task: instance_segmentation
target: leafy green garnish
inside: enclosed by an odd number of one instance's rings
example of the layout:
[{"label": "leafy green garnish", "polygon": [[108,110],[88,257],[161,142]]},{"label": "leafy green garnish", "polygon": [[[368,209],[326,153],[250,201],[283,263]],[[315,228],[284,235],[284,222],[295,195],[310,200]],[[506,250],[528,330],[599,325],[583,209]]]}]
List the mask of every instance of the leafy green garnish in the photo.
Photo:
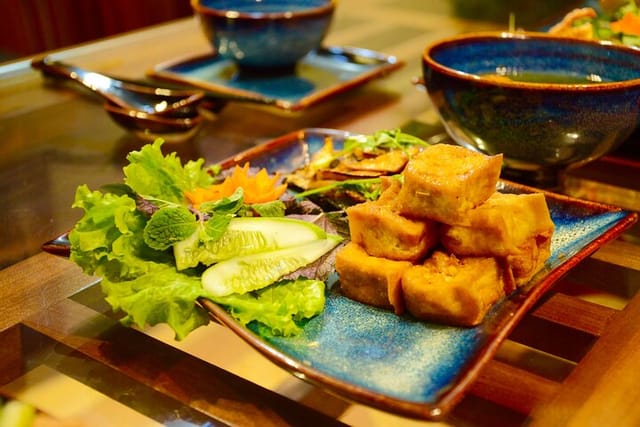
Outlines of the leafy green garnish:
[{"label": "leafy green garnish", "polygon": [[121,321],[124,325],[134,325],[142,328],[148,325],[166,323],[174,330],[176,339],[181,340],[198,327],[208,324],[209,320],[208,314],[194,302],[200,297],[207,297],[202,287],[199,275],[190,275],[183,272],[177,272],[171,264],[157,264],[154,270],[130,280],[118,281],[102,280],[101,286],[107,300],[114,310],[121,310],[127,314]]},{"label": "leafy green garnish", "polygon": [[138,194],[145,198],[159,199],[175,203],[184,203],[184,191],[190,191],[196,188],[210,186],[214,179],[203,166],[205,159],[199,159],[195,161],[189,161],[183,166],[179,157],[174,153],[164,156],[161,150],[163,140],[157,140],[152,144],[143,146],[140,151],[134,151],[128,154],[127,159],[130,163],[124,167],[125,183]]},{"label": "leafy green garnish", "polygon": [[419,138],[396,129],[397,130],[382,130],[370,135],[356,135],[346,138],[344,142],[344,148],[341,154],[350,153],[357,149],[366,152],[374,152],[379,149],[390,150],[404,150],[410,147],[417,146],[427,146],[430,144]]},{"label": "leafy green garnish", "polygon": [[142,237],[147,218],[136,209],[136,201],[126,196],[117,196],[109,193],[103,194],[97,191],[90,191],[86,185],[80,185],[77,190],[73,207],[83,208],[85,213],[69,234],[71,249],[70,259],[90,274],[106,277],[110,280],[125,280],[145,274],[154,269],[158,262],[167,262],[171,258],[166,253],[154,250],[145,244]]},{"label": "leafy green garnish", "polygon": [[318,314],[323,310],[325,302],[325,285],[323,281],[303,278],[282,281],[256,292],[244,294],[234,294],[227,296],[214,298],[215,302],[228,308],[233,317],[243,324],[248,324],[254,321],[259,323],[259,328],[264,328],[266,324],[270,330],[277,335],[290,336],[300,333],[300,323]]},{"label": "leafy green garnish", "polygon": [[243,208],[244,204],[244,193],[242,188],[238,188],[231,196],[217,200],[205,202],[200,204],[199,209],[202,212],[207,213],[211,213],[215,212],[221,214],[226,214],[233,215]]},{"label": "leafy green garnish", "polygon": [[285,204],[280,200],[275,200],[277,201],[247,205],[244,213],[242,214],[245,216],[253,216],[256,214],[261,217],[279,217],[284,216],[286,208]]},{"label": "leafy green garnish", "polygon": [[170,247],[174,244],[187,238],[192,235],[198,226],[194,215],[186,206],[176,206],[174,207],[165,207],[160,209],[150,218],[145,227],[143,233],[144,242],[151,248],[159,250],[164,250]]},{"label": "leafy green garnish", "polygon": [[[380,176],[373,178],[351,179],[340,181],[335,181],[330,184],[301,192],[296,194],[296,198],[303,198],[340,189],[345,190],[351,190],[359,193],[367,200],[377,200],[381,193],[382,189]],[[402,175],[393,175],[388,178],[400,179]]]},{"label": "leafy green garnish", "polygon": [[[284,205],[280,201],[256,205],[245,205],[241,188],[229,197],[213,202],[202,203],[197,211],[190,207],[183,194],[196,188],[209,186],[212,182],[211,170],[203,167],[204,160],[190,161],[183,166],[175,153],[163,156],[161,151],[162,141],[158,140],[127,157],[130,162],[124,169],[126,183],[104,186],[104,192],[92,191],[84,184],[77,188],[73,207],[84,209],[84,214],[69,235],[71,246],[70,259],[82,268],[86,273],[102,277],[101,285],[106,299],[113,308],[124,312],[123,324],[143,327],[165,322],[174,330],[176,339],[182,339],[199,326],[209,323],[208,313],[195,302],[201,297],[213,299],[203,287],[198,266],[200,251],[223,237],[233,216],[245,215],[278,216],[284,213]],[[232,313],[241,313],[242,323],[257,320],[276,333],[291,333],[296,330],[295,321],[320,311],[324,303],[324,294],[318,295],[314,288],[297,280],[280,284],[274,293],[265,293],[258,304],[246,303],[255,296],[230,296],[225,303]],[[177,260],[169,247],[184,246],[184,260]],[[289,321],[282,319],[286,310]],[[279,303],[271,298],[280,298]]]}]

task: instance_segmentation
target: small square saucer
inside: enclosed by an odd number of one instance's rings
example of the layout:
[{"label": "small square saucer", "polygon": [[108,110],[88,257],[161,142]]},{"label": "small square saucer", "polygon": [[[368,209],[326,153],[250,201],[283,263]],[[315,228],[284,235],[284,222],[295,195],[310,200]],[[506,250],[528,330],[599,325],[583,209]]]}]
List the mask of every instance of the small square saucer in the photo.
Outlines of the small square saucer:
[{"label": "small square saucer", "polygon": [[196,87],[214,92],[255,98],[257,103],[271,105],[286,111],[298,111],[317,103],[337,94],[359,86],[375,78],[381,77],[403,66],[403,62],[391,56],[367,49],[350,47],[324,47],[307,54],[292,70],[280,73],[247,73],[240,71],[234,62],[220,57],[215,54],[210,54],[184,59],[165,62],[156,66],[149,72],[150,76]]}]

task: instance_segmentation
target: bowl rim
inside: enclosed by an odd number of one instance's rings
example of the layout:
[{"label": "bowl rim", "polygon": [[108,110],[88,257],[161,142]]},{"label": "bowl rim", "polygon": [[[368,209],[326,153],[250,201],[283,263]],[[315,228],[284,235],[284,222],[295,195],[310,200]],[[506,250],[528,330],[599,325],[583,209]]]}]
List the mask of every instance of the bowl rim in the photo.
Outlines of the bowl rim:
[{"label": "bowl rim", "polygon": [[597,46],[602,48],[613,49],[638,57],[638,67],[640,75],[640,47],[629,46],[601,40],[589,40],[553,35],[547,33],[527,31],[486,31],[464,33],[438,40],[426,46],[422,55],[422,63],[439,72],[462,80],[494,86],[517,89],[527,89],[536,90],[545,89],[557,91],[597,91],[626,89],[630,87],[640,86],[640,78],[609,82],[569,83],[527,82],[521,81],[497,80],[479,75],[453,69],[439,63],[432,57],[431,52],[443,46],[458,44],[465,41],[482,40],[504,40],[509,39],[532,40],[557,40],[565,43]]},{"label": "bowl rim", "polygon": [[190,0],[192,8],[197,14],[222,18],[227,19],[260,20],[267,19],[271,20],[280,19],[305,18],[320,16],[332,13],[335,10],[338,0],[328,0],[320,6],[286,12],[238,12],[232,8],[224,9],[215,9],[202,5],[202,0]]}]

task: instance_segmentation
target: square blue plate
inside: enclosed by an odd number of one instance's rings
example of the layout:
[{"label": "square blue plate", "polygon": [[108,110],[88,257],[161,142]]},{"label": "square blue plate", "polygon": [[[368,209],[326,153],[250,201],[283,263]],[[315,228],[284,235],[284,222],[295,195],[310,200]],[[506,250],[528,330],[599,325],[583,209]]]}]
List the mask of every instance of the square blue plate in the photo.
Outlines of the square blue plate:
[{"label": "square blue plate", "polygon": [[366,49],[349,47],[325,47],[310,53],[301,60],[292,72],[276,74],[249,74],[240,72],[235,63],[213,54],[159,64],[149,72],[150,76],[204,89],[213,92],[255,98],[260,104],[269,104],[284,110],[293,111],[301,110],[337,94],[361,85],[375,78],[381,77],[401,67],[403,63],[394,57]]},{"label": "square blue plate", "polygon": [[[291,372],[296,376],[345,397],[383,410],[421,419],[440,419],[459,401],[483,367],[493,356],[501,343],[535,302],[572,268],[606,242],[613,239],[638,220],[637,214],[613,207],[570,198],[552,193],[545,193],[552,218],[556,227],[552,241],[552,253],[545,266],[527,285],[496,305],[481,324],[470,329],[420,321],[352,301],[340,294],[338,284],[328,290],[325,311],[306,324],[301,335],[291,338],[262,335],[255,329],[242,327],[222,308],[206,300],[200,301],[212,315],[273,362]],[[272,172],[286,173],[304,165],[313,153],[322,146],[326,137],[331,136],[338,148],[348,134],[339,130],[305,129],[282,137],[240,154],[223,163],[223,168],[249,161],[253,167],[265,167]],[[500,181],[498,191],[519,193],[537,191],[531,188]]]}]

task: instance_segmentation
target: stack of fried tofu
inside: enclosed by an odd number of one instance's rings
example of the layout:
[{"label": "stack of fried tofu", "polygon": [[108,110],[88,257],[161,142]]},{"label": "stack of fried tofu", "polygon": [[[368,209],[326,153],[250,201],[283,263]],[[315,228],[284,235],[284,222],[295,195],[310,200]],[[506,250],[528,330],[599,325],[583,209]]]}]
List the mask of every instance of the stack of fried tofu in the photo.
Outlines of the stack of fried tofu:
[{"label": "stack of fried tofu", "polygon": [[496,302],[530,280],[542,267],[550,254],[551,239],[554,229],[544,195],[540,193],[504,194],[495,191],[502,163],[502,155],[488,156],[457,146],[441,144],[428,147],[410,160],[402,173],[402,180],[389,178],[380,199],[347,208],[351,240],[336,256],[336,270],[340,276],[341,292],[348,297],[366,304],[394,310],[399,315],[407,311],[416,318],[461,326],[478,325]]}]

